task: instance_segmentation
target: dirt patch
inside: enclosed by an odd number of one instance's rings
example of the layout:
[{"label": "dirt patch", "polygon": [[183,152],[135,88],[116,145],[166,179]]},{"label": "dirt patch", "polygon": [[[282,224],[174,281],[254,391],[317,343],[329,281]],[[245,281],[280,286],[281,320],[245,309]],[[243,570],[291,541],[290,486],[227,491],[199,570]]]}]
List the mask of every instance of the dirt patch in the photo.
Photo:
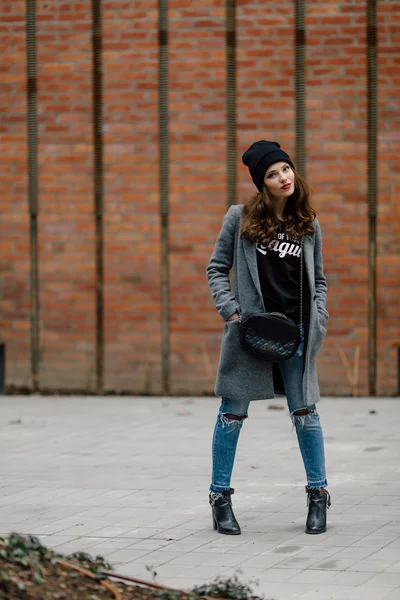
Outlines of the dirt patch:
[{"label": "dirt patch", "polygon": [[84,552],[64,556],[44,547],[36,537],[11,534],[8,539],[0,539],[0,600],[173,600],[208,600],[212,598],[239,600],[265,600],[253,595],[249,587],[240,583],[236,576],[228,580],[216,579],[213,583],[193,588],[189,593],[142,581],[140,583],[124,582],[122,576],[112,572],[112,567],[99,556],[94,558]]}]

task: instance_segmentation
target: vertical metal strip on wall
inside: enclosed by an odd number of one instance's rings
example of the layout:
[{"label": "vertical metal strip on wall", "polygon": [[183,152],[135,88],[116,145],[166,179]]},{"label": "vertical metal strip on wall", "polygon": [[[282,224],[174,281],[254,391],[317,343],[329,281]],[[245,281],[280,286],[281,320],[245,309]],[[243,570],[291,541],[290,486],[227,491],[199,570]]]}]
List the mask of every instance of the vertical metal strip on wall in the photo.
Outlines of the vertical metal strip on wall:
[{"label": "vertical metal strip on wall", "polygon": [[103,239],[103,224],[104,202],[103,177],[103,146],[102,123],[103,119],[102,76],[102,0],[92,0],[92,82],[93,136],[94,206],[95,228],[95,288],[96,310],[95,356],[96,378],[96,392],[101,395],[104,391],[104,310]]},{"label": "vertical metal strip on wall", "polygon": [[306,36],[305,31],[305,0],[296,0],[295,5],[295,125],[296,139],[295,144],[296,168],[302,177],[306,177],[306,102],[305,71],[306,69],[305,60]]},{"label": "vertical metal strip on wall", "polygon": [[227,118],[227,202],[228,206],[236,204],[237,194],[237,181],[236,158],[237,149],[236,118],[236,0],[226,0],[226,90],[227,98],[226,102]]},{"label": "vertical metal strip on wall", "polygon": [[368,329],[369,333],[368,348],[369,359],[368,361],[369,383],[368,387],[370,396],[376,396],[376,367],[377,359],[376,355],[377,339],[376,306],[376,266],[377,246],[376,235],[377,213],[377,86],[377,36],[376,13],[376,0],[367,0],[367,150],[368,154],[367,161],[367,189],[369,230],[368,243]]},{"label": "vertical metal strip on wall", "polygon": [[36,58],[36,0],[26,0],[27,63],[27,130],[28,152],[27,158],[28,164],[28,196],[30,220],[30,311],[31,333],[31,379],[33,393],[39,389],[39,366],[40,360],[39,337],[39,293],[38,270],[38,189],[37,166],[37,81]]},{"label": "vertical metal strip on wall", "polygon": [[168,74],[168,0],[159,0],[158,6],[159,10],[159,159],[161,238],[161,349],[162,371],[162,392],[166,395],[170,393],[170,334],[169,311],[169,133],[168,88],[169,79]]}]

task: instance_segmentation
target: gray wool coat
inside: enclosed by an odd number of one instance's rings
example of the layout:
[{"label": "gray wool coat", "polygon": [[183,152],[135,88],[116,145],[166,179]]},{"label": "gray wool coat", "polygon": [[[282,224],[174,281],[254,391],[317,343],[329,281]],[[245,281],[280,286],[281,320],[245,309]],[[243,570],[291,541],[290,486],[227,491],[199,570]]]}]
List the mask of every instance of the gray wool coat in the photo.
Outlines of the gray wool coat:
[{"label": "gray wool coat", "polygon": [[[263,298],[259,279],[255,244],[241,237],[240,226],[243,205],[235,205],[230,207],[226,214],[206,271],[210,288],[216,307],[225,323],[222,340],[215,391],[216,395],[235,400],[254,400],[274,398],[274,382],[272,364],[256,358],[244,351],[240,344],[239,330],[240,324],[238,320],[226,321],[236,310],[244,320],[252,314],[265,312]],[[306,349],[303,378],[303,397],[307,406],[317,403],[320,399],[315,360],[316,355],[323,345],[326,333],[325,326],[329,317],[326,307],[327,284],[323,271],[322,244],[319,222],[314,220],[314,235],[304,237],[303,247],[305,271],[304,284],[310,284],[310,319]],[[229,276],[233,266],[233,289]]]}]

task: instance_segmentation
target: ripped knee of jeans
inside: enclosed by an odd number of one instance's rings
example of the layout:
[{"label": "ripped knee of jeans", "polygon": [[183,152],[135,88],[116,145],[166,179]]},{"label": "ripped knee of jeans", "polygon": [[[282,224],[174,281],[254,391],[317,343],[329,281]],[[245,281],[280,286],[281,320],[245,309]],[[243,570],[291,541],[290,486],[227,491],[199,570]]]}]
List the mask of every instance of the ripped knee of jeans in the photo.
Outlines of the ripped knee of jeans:
[{"label": "ripped knee of jeans", "polygon": [[318,411],[314,408],[305,407],[297,410],[291,413],[291,418],[294,428],[297,424],[304,428],[306,420],[310,421],[310,416],[312,421],[314,416],[319,418]]},{"label": "ripped knee of jeans", "polygon": [[223,413],[221,414],[220,415],[220,419],[223,427],[226,426],[230,427],[234,426],[238,426],[241,427],[243,423],[244,419],[246,419],[248,415],[236,415],[229,413]]}]

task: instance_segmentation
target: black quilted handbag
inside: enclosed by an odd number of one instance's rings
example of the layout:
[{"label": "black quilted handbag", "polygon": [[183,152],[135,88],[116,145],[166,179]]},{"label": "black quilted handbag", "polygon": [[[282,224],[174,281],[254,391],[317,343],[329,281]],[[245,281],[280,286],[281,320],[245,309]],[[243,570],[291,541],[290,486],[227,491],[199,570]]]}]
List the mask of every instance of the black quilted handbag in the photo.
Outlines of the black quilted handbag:
[{"label": "black quilted handbag", "polygon": [[243,349],[258,358],[268,361],[275,362],[287,360],[293,356],[300,345],[301,337],[299,329],[295,322],[290,318],[279,312],[271,312],[252,315],[240,324],[240,338]]},{"label": "black quilted handbag", "polygon": [[273,312],[256,314],[249,317],[240,323],[240,337],[242,348],[254,356],[263,360],[271,362],[278,362],[290,359],[295,353],[300,345],[301,339],[300,331],[303,330],[303,309],[302,305],[303,293],[303,240],[301,240],[300,279],[300,330],[294,321],[290,318],[279,312]]}]

